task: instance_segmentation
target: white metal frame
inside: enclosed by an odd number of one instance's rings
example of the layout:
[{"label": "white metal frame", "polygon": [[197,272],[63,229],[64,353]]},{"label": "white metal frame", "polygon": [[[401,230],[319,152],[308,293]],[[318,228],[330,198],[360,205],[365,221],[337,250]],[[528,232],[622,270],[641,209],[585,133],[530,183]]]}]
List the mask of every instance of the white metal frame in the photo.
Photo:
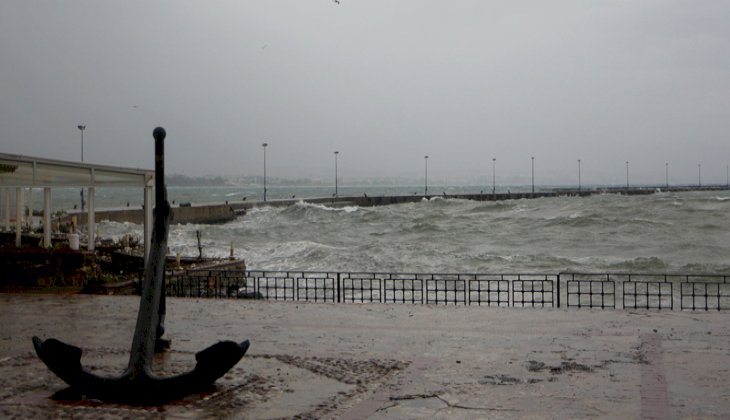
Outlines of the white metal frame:
[{"label": "white metal frame", "polygon": [[[145,210],[144,233],[145,261],[147,260],[151,238],[154,174],[154,170],[127,168],[33,157],[0,153],[0,186],[4,191],[1,197],[4,201],[4,225],[6,230],[10,230],[10,194],[13,187],[16,191],[16,219],[15,223],[16,239],[16,246],[20,246],[24,197],[24,189],[44,188],[44,237],[43,244],[47,247],[51,247],[51,189],[56,188],[86,188],[88,192],[88,213],[87,226],[89,251],[93,251],[95,242],[95,187],[140,187],[144,189],[144,206]],[[32,201],[29,205],[32,210]]]}]

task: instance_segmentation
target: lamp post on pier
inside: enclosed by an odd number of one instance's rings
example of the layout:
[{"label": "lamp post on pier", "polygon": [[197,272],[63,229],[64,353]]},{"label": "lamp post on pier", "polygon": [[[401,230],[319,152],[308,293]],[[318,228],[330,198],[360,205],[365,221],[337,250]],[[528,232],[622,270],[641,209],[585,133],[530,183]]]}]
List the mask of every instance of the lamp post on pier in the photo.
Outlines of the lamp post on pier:
[{"label": "lamp post on pier", "polygon": [[86,129],[86,125],[79,125],[76,127],[80,130],[81,136],[81,162],[84,162],[84,130]]},{"label": "lamp post on pier", "polygon": [[493,186],[492,191],[493,196],[497,195],[496,194],[496,158],[491,159],[493,163],[492,167],[493,171],[492,176],[492,181]]},{"label": "lamp post on pier", "polygon": [[581,159],[579,159],[577,160],[578,166],[578,190],[580,193],[581,189]]},{"label": "lamp post on pier", "polygon": [[425,190],[424,195],[427,196],[428,196],[428,160],[429,156],[427,155],[424,156],[425,166]]},{"label": "lamp post on pier", "polygon": [[263,164],[264,162],[263,169],[263,201],[265,202],[267,201],[267,197],[266,176],[266,149],[268,145],[268,143],[264,143],[262,144],[263,150]]},{"label": "lamp post on pier", "polygon": [[535,158],[531,156],[532,179],[532,189],[531,191],[533,195],[535,191],[535,187],[534,168],[534,162]]},{"label": "lamp post on pier", "polygon": [[338,197],[338,157],[339,151],[334,151],[335,163],[335,197]]},{"label": "lamp post on pier", "polygon": [[667,162],[665,162],[665,181],[666,187],[668,190],[669,186],[669,182],[668,173],[669,163]]},{"label": "lamp post on pier", "polygon": [[701,164],[698,163],[698,187],[702,188],[700,187],[702,186],[701,179]]},{"label": "lamp post on pier", "polygon": [[629,189],[629,161],[626,161],[626,188]]},{"label": "lamp post on pier", "polygon": [[[77,125],[77,127],[80,131],[81,143],[81,161],[83,164],[84,160],[84,130],[86,129],[86,125],[82,125],[81,124]],[[85,206],[84,193],[83,186],[80,192],[81,202],[81,210],[83,213]]]}]

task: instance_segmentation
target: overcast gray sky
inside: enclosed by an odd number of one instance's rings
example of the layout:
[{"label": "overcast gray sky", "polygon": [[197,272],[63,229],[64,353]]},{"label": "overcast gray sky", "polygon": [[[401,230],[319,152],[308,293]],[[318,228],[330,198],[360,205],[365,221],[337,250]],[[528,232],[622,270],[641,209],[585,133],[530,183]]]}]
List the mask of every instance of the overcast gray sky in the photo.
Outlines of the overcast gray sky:
[{"label": "overcast gray sky", "polygon": [[1,0],[0,7],[0,152],[80,160],[79,123],[86,124],[84,155],[87,162],[153,168],[152,128],[160,124],[168,130],[167,172],[191,175],[250,175],[262,173],[262,142],[267,142],[267,175],[274,177],[330,177],[334,166],[333,151],[338,150],[341,178],[394,177],[422,178],[425,154],[429,155],[429,179],[491,184],[491,159],[496,157],[498,179],[529,183],[530,157],[535,156],[536,183],[576,183],[578,158],[582,160],[583,183],[625,183],[625,161],[630,161],[631,182],[664,183],[665,161],[670,163],[670,182],[696,183],[701,163],[703,182],[725,182],[730,145],[730,0],[524,1],[340,0],[154,1],[67,1]]}]

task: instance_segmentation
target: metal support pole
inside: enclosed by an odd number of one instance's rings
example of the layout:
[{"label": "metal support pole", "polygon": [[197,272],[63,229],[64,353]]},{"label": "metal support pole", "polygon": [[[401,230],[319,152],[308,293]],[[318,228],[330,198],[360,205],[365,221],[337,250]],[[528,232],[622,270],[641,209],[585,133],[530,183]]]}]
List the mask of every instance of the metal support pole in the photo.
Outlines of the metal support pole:
[{"label": "metal support pole", "polygon": [[701,164],[698,164],[698,187],[702,188],[701,187],[702,185],[701,178]]},{"label": "metal support pole", "polygon": [[[83,164],[84,160],[84,131],[87,127],[84,125],[79,125],[76,127],[80,130],[81,136],[81,161]],[[83,213],[85,206],[84,194],[83,187],[80,192],[81,206],[81,212]],[[81,220],[79,220],[79,223],[81,223]]]},{"label": "metal support pole", "polygon": [[27,230],[32,233],[33,231],[33,188],[28,188],[28,217],[26,221]]},{"label": "metal support pole", "polygon": [[342,302],[341,293],[341,283],[340,274],[338,271],[336,280],[337,284],[336,286],[337,288],[337,302],[340,303]]},{"label": "metal support pole", "polygon": [[4,227],[7,232],[11,230],[10,218],[11,208],[10,204],[11,198],[11,188],[4,188]]},{"label": "metal support pole", "polygon": [[16,247],[20,247],[21,245],[22,232],[23,208],[24,197],[23,196],[23,188],[17,186],[16,191],[16,222],[15,226],[16,236],[15,243]]},{"label": "metal support pole", "polygon": [[335,151],[334,153],[335,159],[335,197],[338,197],[338,157],[339,151]]},{"label": "metal support pole", "polygon": [[578,191],[580,192],[582,187],[581,186],[581,159],[578,159]]},{"label": "metal support pole", "polygon": [[425,157],[424,155],[425,167],[425,190],[424,195],[428,197],[428,160],[429,156],[427,154]]},{"label": "metal support pole", "polygon": [[52,246],[51,233],[52,235],[51,212],[51,187],[44,187],[44,209],[43,216],[44,214],[43,224],[44,242],[43,240],[44,247],[48,248]]},{"label": "metal support pole", "polygon": [[263,155],[264,163],[263,168],[264,172],[263,179],[263,201],[266,202],[267,200],[267,196],[266,175],[266,149],[268,145],[268,143],[264,143],[262,144],[263,150]]},{"label": "metal support pole", "polygon": [[534,157],[531,157],[532,169],[532,189],[531,191],[533,195],[535,191],[535,186],[534,167]]},{"label": "metal support pole", "polygon": [[560,308],[561,306],[561,291],[560,284],[561,280],[560,277],[561,277],[560,273],[558,273],[556,282],[557,296],[557,307]]},{"label": "metal support pole", "polygon": [[87,230],[88,246],[88,250],[93,252],[95,248],[96,235],[95,214],[95,187],[88,187],[88,217]]}]

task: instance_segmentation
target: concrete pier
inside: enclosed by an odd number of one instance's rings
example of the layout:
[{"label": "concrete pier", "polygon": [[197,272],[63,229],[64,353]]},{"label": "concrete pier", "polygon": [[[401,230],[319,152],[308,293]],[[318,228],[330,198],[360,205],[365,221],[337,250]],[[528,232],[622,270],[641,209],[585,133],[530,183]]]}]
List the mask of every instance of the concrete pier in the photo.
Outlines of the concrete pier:
[{"label": "concrete pier", "polygon": [[[230,221],[236,217],[235,206],[217,203],[210,204],[179,206],[174,206],[171,221],[172,224],[198,223],[220,223]],[[96,216],[97,220],[104,220],[118,222],[125,222],[142,224],[144,220],[144,208],[138,208],[115,209],[103,210],[96,210]]]},{"label": "concrete pier", "polygon": [[[286,207],[302,201],[309,203],[340,207],[347,206],[359,206],[364,207],[418,202],[426,198],[441,197],[451,199],[461,199],[479,201],[498,201],[518,199],[546,198],[564,196],[578,196],[583,197],[599,194],[646,195],[663,192],[712,191],[728,190],[728,186],[680,187],[645,186],[627,188],[623,187],[592,189],[563,188],[534,192],[514,192],[455,194],[430,194],[426,196],[421,194],[394,196],[353,196],[281,199],[272,199],[265,201],[244,201],[225,203],[185,203],[173,207],[172,224],[198,223],[222,223],[227,222],[255,207]],[[96,217],[99,221],[105,220],[118,222],[143,223],[144,215],[142,207],[118,209],[97,210]]]}]

